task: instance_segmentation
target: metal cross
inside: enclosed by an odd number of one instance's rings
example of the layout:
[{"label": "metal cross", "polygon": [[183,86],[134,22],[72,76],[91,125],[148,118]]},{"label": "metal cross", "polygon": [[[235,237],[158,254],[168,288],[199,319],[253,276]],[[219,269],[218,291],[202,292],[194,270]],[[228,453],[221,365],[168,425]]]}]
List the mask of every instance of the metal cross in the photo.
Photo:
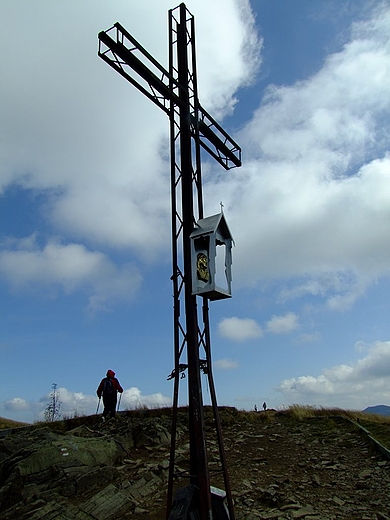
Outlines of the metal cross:
[{"label": "metal cross", "polygon": [[[198,219],[203,218],[203,208],[201,166],[201,147],[226,169],[241,166],[241,149],[201,105],[198,101],[194,18],[183,3],[169,11],[169,72],[162,66],[118,23],[108,30],[99,33],[99,56],[168,115],[170,124],[171,182],[173,285],[174,309],[174,344],[175,366],[170,378],[174,379],[172,433],[167,503],[167,520],[183,520],[191,518],[203,520],[235,518],[223,445],[220,421],[212,372],[208,299],[202,296],[202,312],[198,313],[197,296],[192,294],[192,282],[190,236]],[[225,514],[214,503],[215,498],[210,489],[210,479],[207,457],[204,411],[201,382],[201,371],[207,375],[217,436],[228,510]],[[179,381],[188,368],[188,411],[190,446],[189,485],[173,499],[173,484],[175,476],[175,454],[178,407]],[[200,359],[200,346],[204,349],[205,359]],[[186,319],[182,321],[183,300]],[[181,359],[186,354],[188,363],[183,363]]]}]

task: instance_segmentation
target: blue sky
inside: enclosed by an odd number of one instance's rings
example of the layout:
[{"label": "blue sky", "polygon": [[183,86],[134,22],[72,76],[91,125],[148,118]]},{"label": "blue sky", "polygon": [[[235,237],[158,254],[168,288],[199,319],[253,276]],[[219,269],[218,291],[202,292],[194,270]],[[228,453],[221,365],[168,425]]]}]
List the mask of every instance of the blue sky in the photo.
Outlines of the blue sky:
[{"label": "blue sky", "polygon": [[[221,199],[235,242],[233,253],[233,299],[210,303],[213,364],[218,403],[248,410],[266,401],[269,407],[280,408],[294,403],[359,409],[378,404],[390,404],[389,249],[390,199],[390,5],[388,1],[308,0],[188,0],[187,7],[195,15],[200,102],[242,146],[243,167],[226,172],[203,156],[205,216],[219,212]],[[121,407],[171,405],[173,381],[166,381],[173,367],[168,120],[166,115],[97,57],[97,34],[118,20],[162,65],[167,66],[167,10],[177,6],[165,0],[56,2],[4,0],[0,7],[1,30],[0,139],[0,263],[1,355],[0,416],[29,421],[41,419],[54,382],[58,385],[63,414],[96,412],[96,387],[108,368],[115,370],[124,390]],[[186,404],[187,390],[185,378],[181,382],[180,403]],[[207,381],[203,381],[204,402],[209,403]]]}]

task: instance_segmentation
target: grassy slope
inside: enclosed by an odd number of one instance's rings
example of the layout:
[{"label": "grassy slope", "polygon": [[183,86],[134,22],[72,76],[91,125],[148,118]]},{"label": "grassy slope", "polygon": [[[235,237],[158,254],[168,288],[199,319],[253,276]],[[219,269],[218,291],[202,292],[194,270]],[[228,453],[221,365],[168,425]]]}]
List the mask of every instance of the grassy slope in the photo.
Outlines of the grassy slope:
[{"label": "grassy slope", "polygon": [[12,428],[15,428],[24,426],[28,426],[28,424],[0,417],[0,430]]},{"label": "grassy slope", "polygon": [[299,406],[291,406],[286,413],[290,413],[298,419],[303,419],[308,417],[329,416],[343,416],[356,422],[368,430],[373,437],[387,448],[390,450],[390,417],[377,414],[374,414],[350,410],[334,409],[318,408]]}]

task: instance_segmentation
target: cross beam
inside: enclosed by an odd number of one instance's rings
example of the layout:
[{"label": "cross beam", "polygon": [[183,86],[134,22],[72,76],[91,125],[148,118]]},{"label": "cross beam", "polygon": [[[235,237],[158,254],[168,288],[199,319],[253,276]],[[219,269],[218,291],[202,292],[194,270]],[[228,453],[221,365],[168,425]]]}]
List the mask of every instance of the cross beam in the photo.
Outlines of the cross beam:
[{"label": "cross beam", "polygon": [[[99,56],[169,116],[170,127],[171,181],[173,290],[174,304],[174,345],[175,367],[169,379],[174,379],[172,430],[171,449],[167,499],[167,520],[186,520],[191,518],[203,520],[235,520],[234,511],[223,445],[220,421],[212,372],[208,299],[202,296],[202,310],[200,315],[197,306],[197,296],[192,294],[192,278],[190,236],[198,219],[203,218],[203,204],[201,170],[201,147],[227,170],[241,165],[241,149],[225,131],[199,103],[197,89],[194,18],[183,3],[169,11],[169,72],[159,63],[118,23],[106,31],[99,32]],[[184,477],[175,472],[175,453],[178,407],[179,382],[184,370],[188,370],[190,456],[188,478],[189,484],[182,495],[187,502],[185,508],[177,496],[173,501],[173,478]],[[201,379],[201,370],[207,375],[209,385],[221,463],[221,471],[224,481],[228,512],[215,505],[210,488],[210,477],[208,467]],[[200,359],[200,347],[204,350],[205,359]],[[187,363],[182,362],[183,354],[187,354]],[[185,319],[181,319],[183,306]]]},{"label": "cross beam", "polygon": [[[169,115],[171,103],[184,108],[181,96],[184,87],[148,53],[140,43],[117,22],[109,30],[100,32],[98,36],[100,42],[98,55],[146,96]],[[194,100],[190,105],[191,124],[199,127],[199,137],[201,146],[205,149],[226,169],[241,166],[241,149],[205,109],[201,107],[198,100]],[[199,116],[197,120],[194,119],[195,111],[195,102]]]}]

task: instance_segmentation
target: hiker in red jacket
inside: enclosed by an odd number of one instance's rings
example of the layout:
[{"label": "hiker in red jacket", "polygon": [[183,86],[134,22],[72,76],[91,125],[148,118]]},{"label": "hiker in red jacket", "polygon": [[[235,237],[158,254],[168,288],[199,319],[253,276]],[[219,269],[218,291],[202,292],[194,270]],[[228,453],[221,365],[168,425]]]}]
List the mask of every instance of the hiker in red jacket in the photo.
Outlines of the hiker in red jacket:
[{"label": "hiker in red jacket", "polygon": [[120,384],[117,378],[115,378],[115,374],[112,370],[108,370],[105,378],[102,379],[97,390],[97,394],[100,399],[103,395],[103,400],[104,408],[102,418],[104,422],[108,418],[115,417],[117,401],[117,392],[122,393],[123,389]]}]

